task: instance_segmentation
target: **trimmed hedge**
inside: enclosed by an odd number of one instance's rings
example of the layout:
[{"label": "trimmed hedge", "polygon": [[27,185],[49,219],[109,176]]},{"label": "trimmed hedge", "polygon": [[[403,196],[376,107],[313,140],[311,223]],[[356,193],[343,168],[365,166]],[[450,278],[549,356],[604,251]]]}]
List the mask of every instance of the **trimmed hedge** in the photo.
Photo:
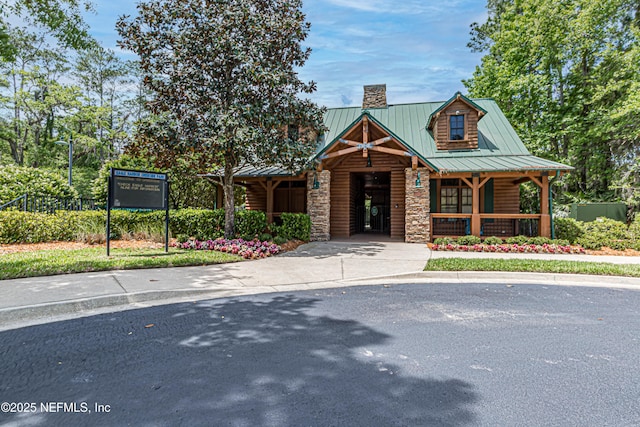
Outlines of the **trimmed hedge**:
[{"label": "trimmed hedge", "polygon": [[277,235],[288,240],[298,239],[296,240],[308,241],[310,240],[311,220],[309,214],[297,213],[281,213],[282,225],[277,227]]},{"label": "trimmed hedge", "polygon": [[[8,244],[15,243],[35,243],[51,241],[62,241],[83,240],[84,236],[95,234],[104,234],[106,230],[106,211],[59,211],[54,214],[23,212],[18,211],[0,211],[0,243]],[[169,211],[169,228],[173,236],[184,235],[202,240],[215,239],[224,236],[224,210],[181,209]],[[133,234],[142,232],[163,234],[165,211],[139,212],[120,210],[111,210],[111,238],[119,238],[126,234]],[[259,237],[267,227],[266,216],[262,211],[238,211],[236,215],[236,234],[240,236]]]},{"label": "trimmed hedge", "polygon": [[[265,213],[260,211],[245,210],[243,211],[239,211],[235,213],[235,230],[237,235],[248,238],[244,240],[251,240],[255,238],[259,238],[262,233],[267,229],[267,218]],[[224,230],[224,210],[222,216],[223,217],[222,226],[222,230]]]}]

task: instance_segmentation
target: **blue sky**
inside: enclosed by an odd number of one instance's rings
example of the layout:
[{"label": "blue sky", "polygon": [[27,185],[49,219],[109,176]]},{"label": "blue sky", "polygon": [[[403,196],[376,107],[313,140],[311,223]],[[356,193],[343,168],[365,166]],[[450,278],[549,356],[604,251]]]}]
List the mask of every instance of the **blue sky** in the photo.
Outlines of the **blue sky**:
[{"label": "blue sky", "polygon": [[[352,106],[361,105],[363,85],[385,83],[387,87],[387,99],[390,104],[446,100],[459,90],[466,92],[460,80],[470,78],[482,55],[471,52],[466,45],[469,40],[469,25],[473,22],[483,22],[486,18],[485,2],[478,0],[451,0],[444,2],[425,0],[305,0],[303,8],[312,29],[304,45],[313,49],[309,60],[299,74],[304,81],[315,80],[319,90],[311,96],[312,100],[328,107]],[[128,0],[95,0],[96,14],[86,16],[93,35],[106,47],[117,51],[115,25],[118,16],[125,14],[136,15],[135,2]],[[126,58],[135,59],[124,52],[118,52]]]}]

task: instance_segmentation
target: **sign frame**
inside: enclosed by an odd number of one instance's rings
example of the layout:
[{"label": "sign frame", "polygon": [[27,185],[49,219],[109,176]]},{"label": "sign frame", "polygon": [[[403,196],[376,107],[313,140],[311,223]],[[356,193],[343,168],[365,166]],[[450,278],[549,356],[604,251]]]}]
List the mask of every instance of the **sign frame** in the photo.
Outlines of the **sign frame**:
[{"label": "sign frame", "polygon": [[[110,168],[109,172],[107,194],[107,211],[106,232],[107,256],[110,256],[110,239],[111,209],[136,209],[165,210],[165,252],[168,253],[169,235],[169,178],[167,173],[114,168]],[[161,198],[153,198],[145,197],[144,191],[148,191],[150,187],[156,192],[155,188],[147,185],[160,183]],[[124,197],[125,201],[123,205],[116,196]],[[121,186],[119,181],[123,181]]]}]

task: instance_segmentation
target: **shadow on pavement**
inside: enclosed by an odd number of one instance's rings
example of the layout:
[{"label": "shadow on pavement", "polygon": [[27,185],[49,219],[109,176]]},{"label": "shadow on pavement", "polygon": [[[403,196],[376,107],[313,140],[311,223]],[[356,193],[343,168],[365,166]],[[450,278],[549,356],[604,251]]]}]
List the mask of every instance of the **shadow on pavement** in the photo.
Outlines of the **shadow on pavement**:
[{"label": "shadow on pavement", "polygon": [[13,425],[214,425],[240,426],[363,425],[462,425],[475,423],[472,405],[479,399],[473,385],[456,379],[419,378],[405,374],[400,367],[385,363],[384,369],[362,357],[360,347],[383,344],[393,338],[357,322],[323,316],[315,307],[320,300],[288,296],[223,300],[158,307],[51,324],[0,333],[2,362],[0,366],[0,394],[4,400],[31,402],[88,402],[90,410],[97,403],[110,405],[110,413],[0,414],[0,420]]},{"label": "shadow on pavement", "polygon": [[373,256],[385,250],[385,243],[375,242],[362,242],[340,241],[330,241],[328,242],[314,242],[305,244],[295,249],[294,251],[282,253],[277,257],[303,257],[320,258],[318,259],[340,256],[356,255],[359,256]]}]

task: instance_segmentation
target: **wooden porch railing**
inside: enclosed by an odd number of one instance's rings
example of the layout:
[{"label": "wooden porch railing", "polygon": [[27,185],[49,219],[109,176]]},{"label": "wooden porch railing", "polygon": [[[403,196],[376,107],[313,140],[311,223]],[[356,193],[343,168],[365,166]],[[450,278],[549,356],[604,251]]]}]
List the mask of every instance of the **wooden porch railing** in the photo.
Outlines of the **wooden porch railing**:
[{"label": "wooden porch railing", "polygon": [[[503,238],[521,235],[532,237],[540,235],[540,222],[542,215],[538,214],[478,214],[480,221],[480,237],[484,238],[492,236]],[[456,237],[473,234],[471,233],[472,214],[463,214],[431,213],[431,230],[432,238],[443,237]]]},{"label": "wooden porch railing", "polygon": [[431,233],[433,238],[442,237],[452,237],[463,236],[471,234],[471,214],[438,213],[431,213]]}]

